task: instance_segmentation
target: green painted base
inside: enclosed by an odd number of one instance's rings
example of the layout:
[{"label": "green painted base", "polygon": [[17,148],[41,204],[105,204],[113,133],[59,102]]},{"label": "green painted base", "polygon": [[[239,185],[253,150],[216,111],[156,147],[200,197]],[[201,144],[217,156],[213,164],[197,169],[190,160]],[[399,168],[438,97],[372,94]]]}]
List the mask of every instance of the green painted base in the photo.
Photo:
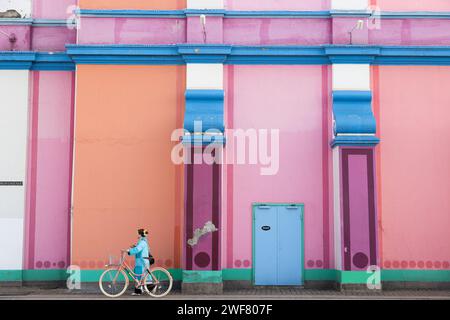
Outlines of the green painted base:
[{"label": "green painted base", "polygon": [[[189,271],[178,269],[169,269],[175,281],[181,281],[189,283],[199,283],[204,282],[217,283],[225,281],[248,281],[253,282],[252,275],[252,269],[224,269],[221,271]],[[401,270],[383,269],[380,274],[381,282],[437,282],[450,283],[450,270]],[[342,271],[331,269],[306,269],[304,276],[305,281],[331,281],[344,284],[364,284],[373,275],[365,272],[351,271]],[[62,270],[0,270],[0,282],[65,281],[69,275],[63,268]],[[97,282],[103,270],[81,270],[80,275],[81,282]]]},{"label": "green painted base", "polygon": [[182,279],[183,283],[222,283],[222,271],[199,271],[183,270],[182,275]]}]

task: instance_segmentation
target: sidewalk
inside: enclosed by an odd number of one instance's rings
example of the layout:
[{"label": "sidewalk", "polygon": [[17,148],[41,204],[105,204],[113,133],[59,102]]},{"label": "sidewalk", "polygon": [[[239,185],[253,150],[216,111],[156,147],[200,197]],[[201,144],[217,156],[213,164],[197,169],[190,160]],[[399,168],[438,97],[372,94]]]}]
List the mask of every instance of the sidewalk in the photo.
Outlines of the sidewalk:
[{"label": "sidewalk", "polygon": [[[345,300],[349,299],[366,300],[391,300],[396,299],[419,300],[445,299],[450,301],[450,290],[385,290],[380,292],[364,291],[347,291],[343,292],[331,290],[318,290],[278,288],[270,289],[263,289],[226,290],[223,295],[212,296],[196,295],[185,295],[178,291],[174,291],[168,296],[162,299],[175,300],[275,300],[279,299],[284,300]],[[93,289],[85,290],[51,289],[46,289],[30,287],[0,287],[0,300],[32,299],[81,300],[88,300],[111,299],[102,295],[99,290]],[[134,297],[130,295],[131,290],[123,295],[120,299],[155,299],[147,296]]]}]

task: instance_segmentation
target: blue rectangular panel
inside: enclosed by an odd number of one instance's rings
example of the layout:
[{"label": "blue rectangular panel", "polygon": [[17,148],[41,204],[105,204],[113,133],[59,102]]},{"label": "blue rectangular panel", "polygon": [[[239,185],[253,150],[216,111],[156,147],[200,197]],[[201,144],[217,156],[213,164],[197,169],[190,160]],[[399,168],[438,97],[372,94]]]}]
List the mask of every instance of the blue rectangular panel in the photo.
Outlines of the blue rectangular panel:
[{"label": "blue rectangular panel", "polygon": [[254,263],[255,273],[255,285],[277,285],[277,211],[276,207],[270,206],[257,206],[255,209],[255,223],[254,227],[255,245],[255,259]]},{"label": "blue rectangular panel", "polygon": [[278,251],[277,282],[278,285],[299,285],[303,284],[302,267],[302,217],[302,208],[298,206],[284,206],[282,207],[278,207],[278,244],[277,253]]}]

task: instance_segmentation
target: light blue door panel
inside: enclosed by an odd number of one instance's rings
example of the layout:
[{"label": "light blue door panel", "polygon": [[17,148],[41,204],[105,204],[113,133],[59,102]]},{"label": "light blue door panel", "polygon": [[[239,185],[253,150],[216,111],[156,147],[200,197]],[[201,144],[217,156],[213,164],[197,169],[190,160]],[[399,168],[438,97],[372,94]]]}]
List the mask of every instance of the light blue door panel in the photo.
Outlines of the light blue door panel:
[{"label": "light blue door panel", "polygon": [[255,207],[254,220],[254,265],[255,285],[303,285],[303,240],[302,228],[303,220],[303,206],[262,205]]},{"label": "light blue door panel", "polygon": [[280,206],[278,209],[278,255],[278,285],[300,285],[303,283],[302,274],[302,236],[301,232],[302,218],[302,208],[298,206]]},{"label": "light blue door panel", "polygon": [[255,267],[255,285],[277,285],[277,208],[272,206],[257,206],[255,209],[255,227],[255,259],[254,263]]}]

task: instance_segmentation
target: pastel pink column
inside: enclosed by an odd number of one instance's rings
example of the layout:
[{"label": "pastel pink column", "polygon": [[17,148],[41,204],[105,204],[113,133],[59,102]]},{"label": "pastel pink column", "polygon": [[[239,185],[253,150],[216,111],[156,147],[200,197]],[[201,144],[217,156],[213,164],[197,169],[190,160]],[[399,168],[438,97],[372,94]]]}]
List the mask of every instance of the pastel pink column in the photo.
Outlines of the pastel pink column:
[{"label": "pastel pink column", "polygon": [[64,269],[70,264],[70,218],[73,138],[73,110],[74,76],[73,72],[46,71],[34,71],[32,75],[32,92],[31,107],[32,111],[30,123],[28,168],[27,209],[27,232],[25,248],[25,269]]}]

